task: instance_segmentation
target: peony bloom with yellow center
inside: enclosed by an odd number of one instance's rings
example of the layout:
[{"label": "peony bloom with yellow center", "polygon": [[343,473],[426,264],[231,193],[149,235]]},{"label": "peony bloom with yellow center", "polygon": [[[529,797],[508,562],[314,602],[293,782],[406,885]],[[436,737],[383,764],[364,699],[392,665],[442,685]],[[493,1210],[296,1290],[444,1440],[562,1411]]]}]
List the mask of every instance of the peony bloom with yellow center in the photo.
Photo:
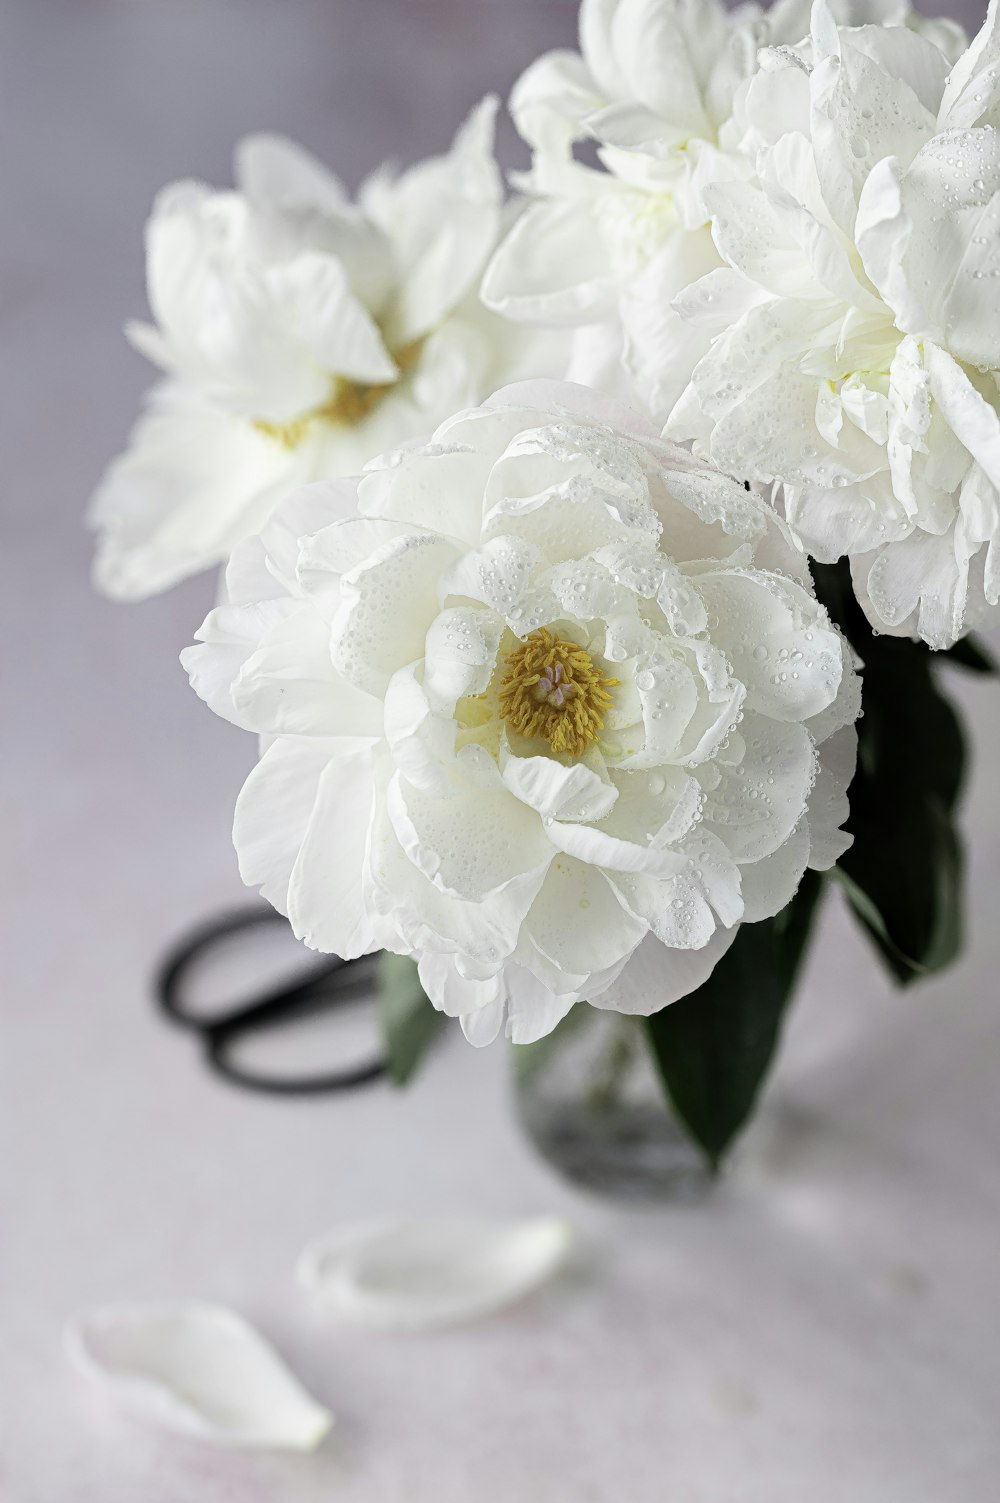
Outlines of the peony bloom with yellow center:
[{"label": "peony bloom with yellow center", "polygon": [[500,696],[500,714],[514,733],[529,740],[544,739],[556,754],[579,756],[599,740],[605,715],[613,702],[609,691],[618,685],[619,680],[603,676],[584,647],[571,639],[554,636],[542,627],[516,646],[503,663]]},{"label": "peony bloom with yellow center", "polygon": [[353,203],[335,177],[305,151],[279,136],[251,136],[236,150],[236,191],[217,192],[194,182],[176,184],[160,194],[147,229],[147,282],[153,323],[129,326],[130,340],[166,374],[120,456],[100,483],[90,517],[100,536],[94,575],[100,589],[120,599],[142,598],[228,557],[237,542],[261,529],[276,502],[297,485],[357,472],[374,455],[424,434],[449,414],[519,375],[565,373],[565,339],[520,332],[482,307],[477,289],[486,261],[511,214],[492,152],[496,100],[488,97],[472,112],[446,155],[424,161],[397,176],[384,167],[363,183]]},{"label": "peony bloom with yellow center", "polygon": [[846,789],[853,771],[860,682],[779,518],[743,485],[659,438],[632,413],[573,385],[534,381],[512,387],[443,423],[427,442],[384,456],[357,479],[306,487],[280,505],[263,533],[235,550],[227,575],[228,602],[212,612],[184,660],[195,688],[219,713],[259,734],[266,749],[238,799],[234,831],[243,876],[283,912],[307,944],[349,958],[381,947],[417,957],[427,994],[480,1044],[505,1026],[517,1043],[545,1035],[575,1002],[649,1014],[701,984],[742,923],[772,915],[787,903],[807,866],[826,868],[845,850]]}]

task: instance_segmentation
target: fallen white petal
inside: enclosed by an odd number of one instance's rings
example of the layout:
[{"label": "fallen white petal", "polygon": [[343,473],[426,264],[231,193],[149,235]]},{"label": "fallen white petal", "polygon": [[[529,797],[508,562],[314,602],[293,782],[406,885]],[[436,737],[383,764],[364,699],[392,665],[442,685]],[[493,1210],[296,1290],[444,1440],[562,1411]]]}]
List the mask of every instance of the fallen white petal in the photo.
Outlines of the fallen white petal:
[{"label": "fallen white petal", "polygon": [[363,1224],[319,1238],[305,1248],[296,1271],[299,1283],[325,1311],[348,1323],[390,1331],[416,1330],[455,1324],[485,1316],[527,1295],[554,1273],[564,1260],[572,1238],[572,1228],[560,1218],[545,1216],[520,1221],[498,1222],[457,1219],[396,1219]]},{"label": "fallen white petal", "polygon": [[67,1326],[66,1341],[71,1359],[86,1376],[100,1385],[123,1410],[157,1425],[219,1445],[312,1450],[332,1427],[333,1416],[307,1393],[271,1347],[243,1317],[225,1307],[193,1302],[180,1304],[109,1306],[79,1315]]}]

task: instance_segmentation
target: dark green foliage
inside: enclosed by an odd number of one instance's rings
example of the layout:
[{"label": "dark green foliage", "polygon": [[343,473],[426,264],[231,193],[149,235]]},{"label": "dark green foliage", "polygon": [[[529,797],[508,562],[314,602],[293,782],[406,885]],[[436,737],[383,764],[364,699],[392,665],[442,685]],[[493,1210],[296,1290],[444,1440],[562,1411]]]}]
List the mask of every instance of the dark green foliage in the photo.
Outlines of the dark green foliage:
[{"label": "dark green foliage", "polygon": [[782,1018],[792,995],[822,887],[822,878],[808,871],[791,903],[775,918],[741,926],[733,944],[703,986],[645,1021],[656,1063],[675,1112],[714,1168],[750,1115],[777,1045]]},{"label": "dark green foliage", "polygon": [[954,818],[964,772],[964,744],[958,718],[937,684],[937,664],[958,663],[981,673],[991,669],[984,651],[968,638],[949,653],[933,654],[923,643],[873,634],[853,595],[846,565],[813,565],[818,594],[863,659],[864,714],[859,723],[858,769],[850,791],[851,815],[847,826],[855,840],[836,870],[854,911],[895,978],[903,984],[944,967],[954,959],[961,945],[962,849]]}]

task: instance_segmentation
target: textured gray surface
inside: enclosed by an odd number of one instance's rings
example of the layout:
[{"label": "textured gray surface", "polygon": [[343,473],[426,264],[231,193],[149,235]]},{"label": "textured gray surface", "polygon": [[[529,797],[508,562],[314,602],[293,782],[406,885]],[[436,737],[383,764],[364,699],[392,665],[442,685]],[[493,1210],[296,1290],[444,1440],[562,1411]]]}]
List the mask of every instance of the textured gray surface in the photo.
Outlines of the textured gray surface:
[{"label": "textured gray surface", "polygon": [[[160,1026],[146,998],[150,962],[188,922],[242,897],[227,833],[234,794],[253,756],[249,740],[209,715],[188,691],[175,660],[210,601],[207,579],[140,607],[113,607],[90,596],[81,508],[102,464],[120,443],[149,375],[118,331],[143,305],[139,234],[155,189],[179,174],[225,182],[231,144],[242,131],[271,126],[299,135],[353,181],[385,154],[412,158],[443,146],[464,110],[490,86],[504,92],[537,50],[572,38],[573,7],[558,0],[325,0],[5,0],[0,11],[0,423],[3,433],[3,766],[0,1336],[0,1496],[4,1503],[452,1503],[826,1503],[992,1503],[1000,1461],[996,1274],[1000,1213],[996,898],[1000,837],[996,758],[1000,701],[993,685],[961,686],[980,754],[967,808],[972,847],[970,953],[954,974],[903,999],[892,995],[838,909],[830,908],[754,1162],[707,1206],[629,1215],[571,1195],[528,1154],[509,1115],[503,1049],[477,1054],[452,1035],[415,1089],[401,1099],[380,1088],[347,1100],[276,1104],[223,1090],[199,1073],[188,1041]],[[73,1310],[112,1298],[177,1296],[230,1300],[259,1321],[342,1422],[315,1458],[232,1457],[174,1443],[115,1419],[81,1384],[60,1353],[60,1327]],[[514,1211],[565,1208],[580,1224],[588,1268],[506,1318],[444,1336],[395,1342],[341,1335],[313,1322],[290,1284],[289,1269],[305,1238],[347,1217],[415,1207]]]}]

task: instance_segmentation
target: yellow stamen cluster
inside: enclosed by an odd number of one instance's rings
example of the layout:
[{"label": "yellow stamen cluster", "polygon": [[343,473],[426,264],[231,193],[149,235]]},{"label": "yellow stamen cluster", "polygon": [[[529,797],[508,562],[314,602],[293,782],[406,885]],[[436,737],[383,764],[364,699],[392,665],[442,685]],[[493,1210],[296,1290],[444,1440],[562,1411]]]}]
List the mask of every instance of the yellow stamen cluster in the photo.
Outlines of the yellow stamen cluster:
[{"label": "yellow stamen cluster", "polygon": [[556,754],[579,755],[599,739],[605,714],[613,702],[609,691],[619,680],[601,675],[587,651],[576,643],[539,629],[531,633],[507,658],[499,689],[499,713],[513,731],[522,737],[546,739]]},{"label": "yellow stamen cluster", "polygon": [[264,419],[254,420],[253,425],[257,431],[275,440],[288,450],[294,450],[303,442],[314,423],[325,423],[340,427],[353,427],[369,416],[398,382],[414,368],[420,356],[424,341],[420,337],[394,352],[393,357],[399,369],[400,376],[387,383],[364,383],[338,376],[333,378],[329,398],[317,407],[286,422],[274,422]]}]

